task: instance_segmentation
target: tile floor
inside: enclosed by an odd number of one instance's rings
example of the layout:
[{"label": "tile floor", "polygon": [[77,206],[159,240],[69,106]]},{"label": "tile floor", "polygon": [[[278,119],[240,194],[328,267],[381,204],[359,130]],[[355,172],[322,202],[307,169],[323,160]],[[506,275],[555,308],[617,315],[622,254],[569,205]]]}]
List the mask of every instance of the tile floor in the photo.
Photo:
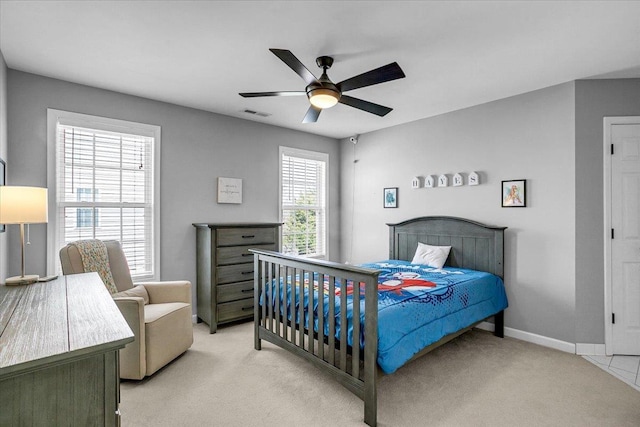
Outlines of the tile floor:
[{"label": "tile floor", "polygon": [[640,356],[591,356],[583,356],[583,358],[599,367],[639,391],[640,391],[640,377],[639,373],[640,363]]}]

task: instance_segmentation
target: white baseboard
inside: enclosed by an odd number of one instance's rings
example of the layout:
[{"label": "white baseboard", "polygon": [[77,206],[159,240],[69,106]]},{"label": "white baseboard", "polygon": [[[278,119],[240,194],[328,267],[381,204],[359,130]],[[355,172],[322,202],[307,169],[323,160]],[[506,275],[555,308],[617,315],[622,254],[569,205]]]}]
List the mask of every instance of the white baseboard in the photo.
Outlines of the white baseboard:
[{"label": "white baseboard", "polygon": [[195,315],[192,315],[192,323],[195,324],[197,323],[197,315],[193,314]]},{"label": "white baseboard", "polygon": [[[540,345],[558,350],[569,353],[576,354],[576,344],[571,343],[544,336],[507,327],[504,327],[504,334],[505,336]],[[476,326],[477,328],[493,332],[495,328],[494,324],[487,322],[482,322]]]},{"label": "white baseboard", "polygon": [[587,355],[604,356],[606,355],[605,344],[576,343],[576,354],[581,355]]}]

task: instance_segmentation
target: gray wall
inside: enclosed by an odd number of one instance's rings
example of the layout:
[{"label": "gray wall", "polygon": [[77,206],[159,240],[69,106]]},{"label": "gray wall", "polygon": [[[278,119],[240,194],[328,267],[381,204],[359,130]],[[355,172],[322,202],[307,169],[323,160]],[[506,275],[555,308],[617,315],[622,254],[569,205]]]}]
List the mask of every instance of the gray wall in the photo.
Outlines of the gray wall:
[{"label": "gray wall", "polygon": [[[162,127],[161,275],[164,280],[184,278],[195,282],[193,222],[278,220],[277,159],[279,144],[325,152],[330,154],[330,259],[354,263],[387,258],[387,223],[424,215],[454,215],[509,227],[506,234],[506,280],[511,307],[506,313],[506,326],[568,342],[604,343],[603,305],[602,118],[608,116],[640,115],[640,80],[587,80],[564,84],[360,136],[358,145],[183,107],[55,80],[7,69],[0,52],[0,156],[8,162],[8,184],[46,186],[46,108],[52,108],[158,125]],[[411,177],[479,171],[483,183],[477,187],[410,189]],[[0,279],[20,272],[18,228],[10,226],[7,233],[0,234]],[[527,178],[529,208],[520,209],[499,208],[500,180]],[[241,206],[215,204],[215,180],[219,175],[244,178],[244,202]],[[46,262],[46,225],[34,225],[31,231],[32,245],[27,248],[27,270],[44,275]],[[399,186],[399,209],[382,208],[382,188]]]},{"label": "gray wall", "polygon": [[[185,279],[195,282],[195,235],[194,222],[245,222],[278,220],[278,147],[282,145],[326,152],[330,157],[329,201],[333,213],[329,219],[330,223],[330,253],[338,257],[339,157],[338,141],[332,139],[160,102],[61,81],[13,70],[8,70],[8,116],[10,148],[8,162],[10,169],[9,181],[13,184],[46,186],[47,150],[47,108],[51,108],[162,126],[161,167],[161,254],[160,271],[162,280]],[[31,226],[31,244],[27,253],[27,271],[44,275],[46,267],[46,224]],[[239,205],[216,204],[216,180],[218,176],[243,178],[243,203]],[[10,247],[17,249],[8,255],[8,274],[18,274],[20,265],[19,238],[17,230],[9,230]]]},{"label": "gray wall", "polygon": [[[506,326],[568,342],[575,342],[575,184],[574,83],[568,83],[363,135],[355,146],[344,140],[342,147],[342,260],[355,263],[388,257],[388,230],[385,224],[425,215],[448,215],[465,217],[489,224],[509,227],[506,233],[506,262],[505,278],[510,306],[505,315]],[[450,179],[455,172],[468,173],[475,170],[481,174],[481,186],[411,189],[411,177],[447,173]],[[501,180],[527,179],[527,208],[500,208]],[[399,208],[384,209],[382,203],[383,187],[399,187]]]},{"label": "gray wall", "polygon": [[604,276],[603,265],[604,261],[603,198],[603,117],[608,116],[640,116],[640,79],[623,79],[619,80],[582,80],[576,82],[576,105],[575,109],[576,127],[576,174],[575,178],[576,198],[576,343],[604,343]]},{"label": "gray wall", "polygon": [[[5,61],[1,51],[0,52],[0,158],[6,161],[7,157],[7,69]],[[0,233],[0,284],[6,276],[7,256],[7,233]]]}]

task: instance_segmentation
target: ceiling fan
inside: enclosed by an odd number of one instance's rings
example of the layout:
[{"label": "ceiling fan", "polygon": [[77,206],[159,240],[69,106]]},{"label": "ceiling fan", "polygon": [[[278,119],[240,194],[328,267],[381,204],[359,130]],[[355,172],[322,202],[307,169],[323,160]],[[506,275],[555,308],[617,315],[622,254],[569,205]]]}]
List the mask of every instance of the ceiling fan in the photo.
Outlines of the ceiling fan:
[{"label": "ceiling fan", "polygon": [[302,78],[307,85],[304,91],[252,92],[238,94],[244,97],[289,96],[307,95],[311,105],[303,119],[303,123],[311,123],[316,122],[322,109],[329,108],[340,103],[383,117],[393,109],[378,104],[345,95],[344,92],[397,79],[404,78],[405,74],[396,62],[369,71],[334,84],[329,78],[326,73],[333,63],[333,58],[328,56],[321,56],[316,59],[316,63],[323,71],[320,78],[316,78],[297,58],[291,51],[282,49],[268,49],[273,53]]}]

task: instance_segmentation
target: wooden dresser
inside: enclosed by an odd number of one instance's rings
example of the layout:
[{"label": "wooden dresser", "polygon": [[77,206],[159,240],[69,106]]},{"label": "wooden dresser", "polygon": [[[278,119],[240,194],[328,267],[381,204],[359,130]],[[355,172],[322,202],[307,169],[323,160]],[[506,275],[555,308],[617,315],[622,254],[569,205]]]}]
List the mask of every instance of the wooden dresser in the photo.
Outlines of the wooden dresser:
[{"label": "wooden dresser", "polygon": [[199,321],[203,321],[209,325],[211,333],[215,333],[219,324],[245,319],[253,318],[253,254],[247,250],[251,248],[258,248],[266,250],[279,250],[279,231],[280,223],[195,223],[196,235],[197,279],[197,316]]},{"label": "wooden dresser", "polygon": [[119,399],[118,351],[135,337],[96,272],[70,276],[62,276],[51,282],[17,286],[0,286],[0,426],[120,426]]}]

